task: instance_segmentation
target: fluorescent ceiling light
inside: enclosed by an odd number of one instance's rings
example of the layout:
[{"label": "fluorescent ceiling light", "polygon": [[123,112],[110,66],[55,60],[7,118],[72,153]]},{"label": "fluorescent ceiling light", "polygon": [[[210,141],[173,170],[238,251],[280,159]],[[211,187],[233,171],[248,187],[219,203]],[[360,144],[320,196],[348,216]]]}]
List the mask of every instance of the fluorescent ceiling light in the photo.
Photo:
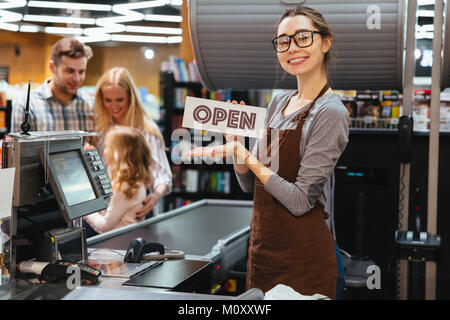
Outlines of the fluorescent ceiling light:
[{"label": "fluorescent ceiling light", "polygon": [[165,37],[144,36],[130,35],[111,35],[111,40],[114,41],[136,42],[153,43],[167,43],[167,38]]},{"label": "fluorescent ceiling light", "polygon": [[175,36],[171,37],[167,37],[167,43],[181,43],[183,38],[180,36]]},{"label": "fluorescent ceiling light", "polygon": [[148,8],[164,6],[165,5],[170,4],[171,0],[155,0],[153,1],[146,1],[129,3],[121,4],[117,4],[113,6],[113,11],[118,10],[123,10],[121,9],[130,10],[143,9]]},{"label": "fluorescent ceiling light", "polygon": [[171,15],[164,15],[150,14],[146,14],[145,16],[145,20],[149,21],[153,21],[172,22],[182,22],[182,18],[181,16]]},{"label": "fluorescent ceiling light", "polygon": [[429,24],[425,25],[417,26],[418,31],[419,29],[426,32],[428,31],[429,32],[433,32],[434,30],[434,25],[432,24]]},{"label": "fluorescent ceiling light", "polygon": [[433,39],[433,33],[429,32],[416,32],[416,39]]},{"label": "fluorescent ceiling light", "polygon": [[0,10],[0,23],[6,23],[10,22],[21,21],[23,16],[22,14],[9,11],[5,10]]},{"label": "fluorescent ceiling light", "polygon": [[98,4],[80,3],[60,2],[48,1],[28,1],[28,7],[52,8],[59,9],[73,9],[80,10],[103,11],[111,11],[112,7],[111,5],[102,5]]},{"label": "fluorescent ceiling light", "polygon": [[418,0],[417,2],[419,6],[432,5],[436,4],[435,3],[435,0]]},{"label": "fluorescent ceiling light", "polygon": [[114,33],[125,32],[126,28],[126,26],[121,24],[116,24],[112,23],[114,24],[106,24],[105,27],[101,27],[85,28],[84,30],[84,34],[87,35],[93,35],[107,33]]},{"label": "fluorescent ceiling light", "polygon": [[111,40],[111,35],[109,34],[95,34],[97,35],[87,36],[76,37],[74,38],[83,43],[98,42],[103,42]]},{"label": "fluorescent ceiling light", "polygon": [[434,11],[432,10],[417,10],[417,16],[422,17],[434,17]]},{"label": "fluorescent ceiling light", "polygon": [[83,29],[81,28],[74,28],[56,27],[45,27],[44,30],[45,33],[58,34],[71,34],[82,35],[83,33]]},{"label": "fluorescent ceiling light", "polygon": [[181,35],[182,33],[182,29],[180,28],[170,28],[156,27],[136,26],[126,26],[126,32],[145,33],[164,34]]},{"label": "fluorescent ceiling light", "polygon": [[7,9],[25,7],[27,3],[27,1],[25,0],[4,0],[7,2],[0,3],[0,9]]},{"label": "fluorescent ceiling light", "polygon": [[183,0],[172,0],[171,3],[171,5],[181,6],[183,2]]},{"label": "fluorescent ceiling light", "polygon": [[91,18],[82,18],[67,16],[66,17],[60,16],[56,16],[36,15],[25,15],[23,18],[24,21],[41,22],[61,23],[70,24],[81,24],[94,25],[95,23],[95,19]]},{"label": "fluorescent ceiling light", "polygon": [[118,5],[114,5],[112,8],[112,11],[123,16],[113,17],[103,18],[97,19],[97,24],[99,25],[103,25],[106,23],[121,23],[135,21],[139,21],[144,19],[144,14],[130,10],[128,7],[129,4],[122,4]]},{"label": "fluorescent ceiling light", "polygon": [[31,32],[35,33],[41,31],[41,27],[36,25],[21,25],[20,28],[20,32]]},{"label": "fluorescent ceiling light", "polygon": [[143,20],[144,16],[143,14],[137,13],[130,11],[130,12],[135,14],[127,14],[120,16],[111,17],[101,18],[96,19],[96,24],[99,26],[105,26],[118,23],[123,23]]},{"label": "fluorescent ceiling light", "polygon": [[1,23],[0,21],[0,29],[11,31],[14,31],[15,32],[19,30],[19,26],[15,24],[7,23]]}]

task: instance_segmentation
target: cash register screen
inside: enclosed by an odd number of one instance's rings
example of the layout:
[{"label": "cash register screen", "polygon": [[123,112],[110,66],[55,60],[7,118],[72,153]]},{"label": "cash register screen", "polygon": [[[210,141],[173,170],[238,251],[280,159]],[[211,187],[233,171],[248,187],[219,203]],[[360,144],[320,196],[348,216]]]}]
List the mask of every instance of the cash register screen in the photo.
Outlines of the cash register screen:
[{"label": "cash register screen", "polygon": [[96,196],[79,154],[76,150],[66,152],[51,154],[50,159],[53,165],[55,178],[59,181],[68,205],[71,206],[91,200],[96,199]]}]

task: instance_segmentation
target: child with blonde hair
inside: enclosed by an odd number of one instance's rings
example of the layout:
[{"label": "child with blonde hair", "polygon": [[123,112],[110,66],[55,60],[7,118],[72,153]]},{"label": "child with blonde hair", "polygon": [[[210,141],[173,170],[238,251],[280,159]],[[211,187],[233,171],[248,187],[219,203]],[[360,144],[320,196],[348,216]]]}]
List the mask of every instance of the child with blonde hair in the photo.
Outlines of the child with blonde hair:
[{"label": "child with blonde hair", "polygon": [[113,190],[113,194],[107,209],[92,214],[84,217],[85,221],[98,233],[102,233],[114,229],[138,222],[143,219],[137,218],[136,213],[142,206],[142,203],[146,197],[146,191],[152,183],[152,174],[151,170],[153,163],[150,149],[144,136],[138,129],[130,127],[116,125],[107,132],[104,139],[104,159],[108,167],[111,182]]}]

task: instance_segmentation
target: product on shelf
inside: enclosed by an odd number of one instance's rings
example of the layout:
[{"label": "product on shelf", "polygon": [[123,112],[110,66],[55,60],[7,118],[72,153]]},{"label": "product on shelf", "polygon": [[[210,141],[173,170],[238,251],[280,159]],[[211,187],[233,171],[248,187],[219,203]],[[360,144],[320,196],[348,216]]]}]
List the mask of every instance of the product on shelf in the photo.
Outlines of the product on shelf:
[{"label": "product on shelf", "polygon": [[412,114],[414,122],[414,131],[425,131],[429,130],[430,107],[431,91],[430,89],[415,89],[414,92],[414,104],[412,110]]},{"label": "product on shelf", "polygon": [[180,82],[200,82],[200,78],[195,60],[191,62],[187,62],[175,56],[169,56],[169,61],[164,61],[161,65],[161,72],[170,72],[173,74],[175,81]]},{"label": "product on shelf", "polygon": [[378,120],[381,115],[380,111],[381,107],[379,97],[379,91],[366,90],[364,91],[357,91],[357,118],[362,118],[364,122],[365,127],[374,128],[378,127]]},{"label": "product on shelf", "polygon": [[450,132],[450,88],[446,88],[441,94],[440,113],[440,131],[443,132]]}]

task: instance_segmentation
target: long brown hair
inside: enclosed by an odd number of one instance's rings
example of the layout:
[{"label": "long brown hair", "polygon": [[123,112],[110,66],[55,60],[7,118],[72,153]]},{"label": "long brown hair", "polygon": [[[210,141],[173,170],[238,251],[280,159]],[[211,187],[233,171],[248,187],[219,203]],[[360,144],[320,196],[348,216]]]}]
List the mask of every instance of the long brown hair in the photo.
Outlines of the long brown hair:
[{"label": "long brown hair", "polygon": [[116,125],[107,132],[105,136],[105,148],[104,153],[106,161],[110,169],[110,174],[111,182],[115,191],[120,189],[123,182],[127,182],[129,186],[124,192],[128,198],[132,198],[138,191],[143,183],[148,188],[152,182],[152,174],[151,169],[153,166],[153,162],[150,149],[144,135],[137,129],[129,127]]},{"label": "long brown hair", "polygon": [[149,133],[157,137],[163,141],[162,135],[154,121],[148,116],[139,97],[139,94],[137,88],[131,75],[127,69],[122,67],[115,67],[105,72],[97,82],[94,106],[96,131],[102,132],[106,132],[113,123],[113,117],[103,104],[103,90],[107,87],[113,85],[117,85],[123,88],[129,95],[129,107],[125,115],[125,125],[131,127],[139,129]]},{"label": "long brown hair", "polygon": [[[302,15],[310,18],[315,28],[316,28],[321,32],[321,36],[324,38],[328,37],[333,45],[335,41],[335,34],[330,25],[326,21],[323,16],[320,12],[312,8],[304,6],[299,6],[286,9],[277,24],[276,29],[275,36],[277,36],[278,30],[280,24],[285,18],[300,15]],[[331,46],[329,51],[328,50],[324,57],[324,63],[326,67],[331,59]]]}]

